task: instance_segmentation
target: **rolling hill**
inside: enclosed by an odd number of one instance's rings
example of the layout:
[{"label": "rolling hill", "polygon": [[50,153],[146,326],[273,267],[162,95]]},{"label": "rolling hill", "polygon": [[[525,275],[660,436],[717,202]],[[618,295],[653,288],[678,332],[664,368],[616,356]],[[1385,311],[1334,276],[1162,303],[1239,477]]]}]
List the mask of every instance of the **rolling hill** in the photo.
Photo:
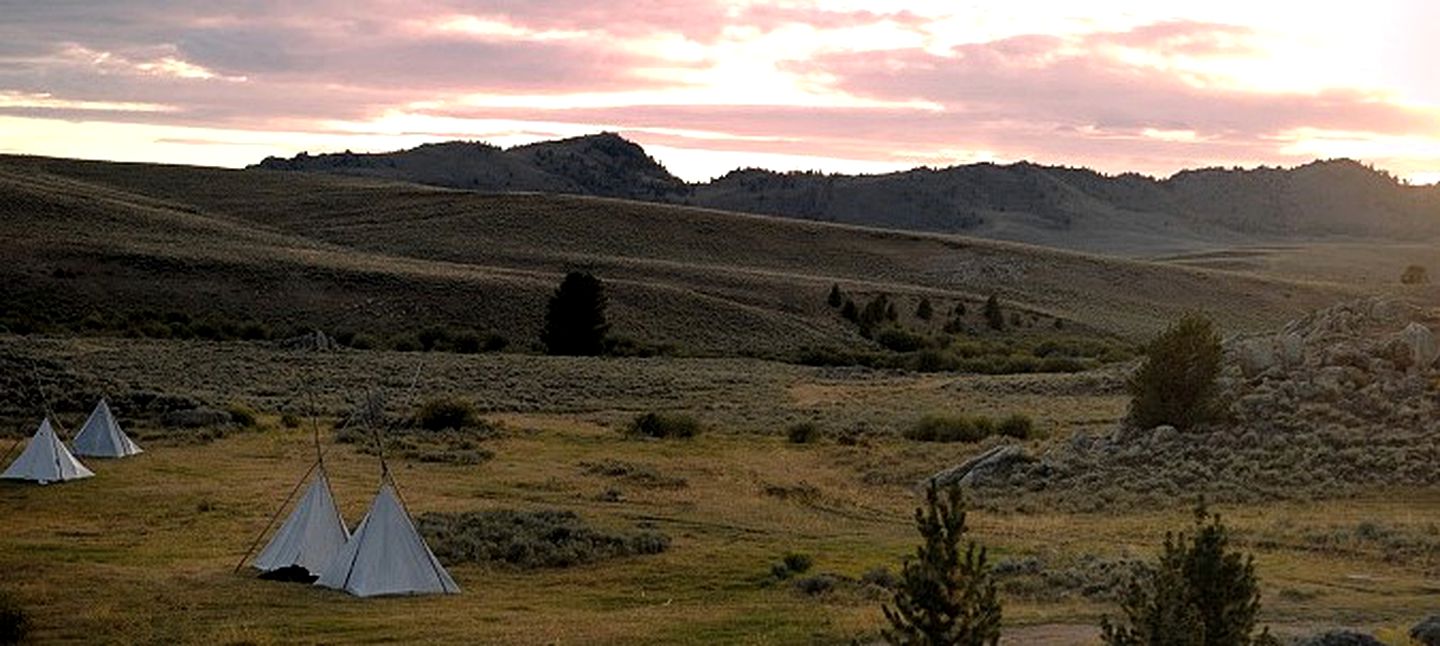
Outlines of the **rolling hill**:
[{"label": "rolling hill", "polygon": [[450,142],[390,153],[303,155],[289,159],[267,158],[257,168],[376,177],[487,192],[535,191],[636,199],[812,220],[919,231],[947,232],[1096,252],[1140,256],[1246,244],[1306,241],[1340,237],[1397,240],[1440,236],[1440,188],[1407,186],[1385,173],[1349,160],[1319,161],[1291,169],[1200,169],[1161,179],[1132,174],[1105,176],[1090,170],[1021,163],[1002,165],[988,163],[861,176],[740,169],[706,183],[688,184],[672,176],[637,145],[611,132],[502,150],[480,143]]},{"label": "rolling hill", "polygon": [[894,231],[596,197],[532,194],[488,194],[325,174],[97,162],[0,156],[0,319],[103,323],[147,311],[260,322],[278,329],[316,327],[382,336],[441,324],[496,330],[521,348],[534,343],[549,293],[567,269],[589,269],[607,282],[615,332],[643,343],[674,346],[679,352],[709,355],[791,356],[805,346],[875,347],[824,302],[832,283],[861,300],[888,292],[908,318],[919,298],[928,297],[941,312],[965,302],[973,313],[991,292],[1034,321],[1058,320],[1070,329],[1137,340],[1188,309],[1208,309],[1231,331],[1269,326],[1353,293],[1349,287],[1163,265],[934,233]]}]

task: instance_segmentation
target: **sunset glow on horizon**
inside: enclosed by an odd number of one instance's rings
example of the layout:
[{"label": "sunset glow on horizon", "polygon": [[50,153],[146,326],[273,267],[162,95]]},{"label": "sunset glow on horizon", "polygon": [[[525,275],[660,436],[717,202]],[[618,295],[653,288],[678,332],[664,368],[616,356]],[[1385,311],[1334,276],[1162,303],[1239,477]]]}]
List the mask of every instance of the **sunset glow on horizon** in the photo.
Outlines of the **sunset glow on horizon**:
[{"label": "sunset glow on horizon", "polygon": [[339,151],[378,152],[459,138],[506,146],[612,130],[636,142],[684,180],[702,181],[742,166],[856,173],[990,161],[1030,161],[1165,176],[1186,168],[1302,164],[1318,158],[1354,157],[1417,184],[1440,181],[1440,88],[1427,64],[1440,58],[1433,32],[1440,6],[1420,0],[1355,3],[1268,3],[1215,0],[1203,3],[1011,1],[944,2],[684,0],[622,3],[493,1],[217,2],[200,5],[144,0],[105,2],[0,2],[0,152],[244,167],[268,156]]}]

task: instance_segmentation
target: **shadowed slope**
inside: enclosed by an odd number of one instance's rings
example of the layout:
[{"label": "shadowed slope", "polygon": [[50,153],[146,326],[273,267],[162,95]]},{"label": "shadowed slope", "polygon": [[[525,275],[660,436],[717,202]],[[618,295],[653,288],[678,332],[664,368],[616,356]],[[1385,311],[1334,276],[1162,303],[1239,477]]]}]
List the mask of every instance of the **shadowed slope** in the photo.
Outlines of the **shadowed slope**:
[{"label": "shadowed slope", "polygon": [[274,325],[314,325],[382,333],[450,323],[490,328],[525,343],[535,340],[547,295],[567,269],[588,268],[609,284],[615,329],[621,335],[701,353],[775,355],[807,345],[868,345],[823,302],[832,282],[861,299],[884,291],[900,297],[903,308],[924,295],[940,304],[979,301],[994,291],[1011,307],[1069,321],[1079,327],[1138,339],[1185,309],[1211,309],[1230,328],[1267,326],[1346,294],[1336,285],[1279,281],[941,235],[878,230],[600,198],[535,195],[490,195],[322,175],[9,157],[0,159],[5,264],[2,291],[8,307],[42,311],[55,318],[122,314],[135,308],[176,309],[257,318]]}]

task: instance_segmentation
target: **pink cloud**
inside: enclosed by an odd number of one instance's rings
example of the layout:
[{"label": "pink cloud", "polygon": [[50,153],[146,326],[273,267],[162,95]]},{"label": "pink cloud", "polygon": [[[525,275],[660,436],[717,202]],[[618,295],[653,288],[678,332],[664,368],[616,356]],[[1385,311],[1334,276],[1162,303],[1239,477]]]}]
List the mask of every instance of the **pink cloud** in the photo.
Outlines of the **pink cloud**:
[{"label": "pink cloud", "polygon": [[[923,100],[939,103],[958,119],[991,122],[1010,121],[1117,130],[1153,128],[1194,130],[1201,135],[1263,137],[1291,128],[1306,127],[1400,134],[1439,127],[1435,114],[1397,106],[1359,90],[1334,90],[1317,94],[1269,93],[1197,86],[1171,71],[1128,64],[1083,48],[1078,54],[1061,39],[1047,36],[1029,36],[955,48],[947,57],[917,49],[879,52],[833,54],[792,64],[795,70],[807,73],[822,72],[834,76],[837,88],[864,97],[895,100]],[[1161,35],[1127,32],[1120,37],[1131,42],[1163,43],[1173,39],[1177,26],[1169,24]],[[1197,33],[1196,27],[1188,24],[1186,33]]]}]

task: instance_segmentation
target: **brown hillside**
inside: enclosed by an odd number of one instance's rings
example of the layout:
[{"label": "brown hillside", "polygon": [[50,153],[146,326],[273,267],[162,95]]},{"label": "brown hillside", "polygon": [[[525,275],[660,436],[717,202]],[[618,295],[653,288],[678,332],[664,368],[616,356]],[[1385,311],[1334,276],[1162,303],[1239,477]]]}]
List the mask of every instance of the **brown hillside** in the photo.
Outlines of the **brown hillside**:
[{"label": "brown hillside", "polygon": [[535,195],[492,195],[312,174],[0,157],[0,226],[5,236],[2,296],[9,316],[21,311],[54,319],[119,315],[141,308],[258,319],[266,324],[344,328],[380,335],[439,323],[491,328],[522,344],[534,341],[548,293],[567,269],[588,268],[609,283],[616,333],[643,341],[705,354],[779,354],[804,346],[869,344],[823,303],[832,282],[860,297],[886,291],[910,306],[923,294],[941,307],[998,293],[1007,305],[1109,334],[1139,339],[1186,309],[1208,309],[1232,330],[1272,325],[1349,293],[1336,285],[1273,280],[942,235],[879,230],[608,199]]}]

